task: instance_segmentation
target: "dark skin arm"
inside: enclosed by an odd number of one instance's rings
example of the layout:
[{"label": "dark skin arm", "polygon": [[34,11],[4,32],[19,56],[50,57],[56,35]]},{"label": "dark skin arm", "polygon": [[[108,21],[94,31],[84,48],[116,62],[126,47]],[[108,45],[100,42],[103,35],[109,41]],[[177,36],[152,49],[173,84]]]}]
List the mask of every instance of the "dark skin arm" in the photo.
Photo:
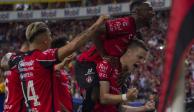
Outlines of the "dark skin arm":
[{"label": "dark skin arm", "polygon": [[[103,57],[107,56],[106,52],[104,48],[105,47],[101,47],[103,46],[103,42],[97,37],[92,39],[95,45],[97,50],[100,54],[101,57]],[[104,23],[102,26],[101,24],[101,28],[100,26],[99,31],[101,35],[105,34],[106,30]]]},{"label": "dark skin arm", "polygon": [[98,36],[99,34],[99,28],[107,18],[107,16],[101,16],[95,23],[86,30],[80,34],[75,37],[70,43],[58,49],[58,59],[61,61],[66,57],[73,53],[75,51],[86,43],[89,39],[93,37],[94,38]]}]

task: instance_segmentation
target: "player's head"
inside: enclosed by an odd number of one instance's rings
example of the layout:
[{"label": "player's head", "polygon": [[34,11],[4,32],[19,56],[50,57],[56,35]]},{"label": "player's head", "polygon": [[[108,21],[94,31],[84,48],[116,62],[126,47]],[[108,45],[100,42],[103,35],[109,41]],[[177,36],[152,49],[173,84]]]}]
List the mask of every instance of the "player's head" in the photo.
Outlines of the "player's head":
[{"label": "player's head", "polygon": [[150,2],[149,2],[146,0],[132,0],[130,7],[130,10],[131,14],[135,14],[136,15],[138,19],[149,21],[151,20],[154,15],[154,12]]},{"label": "player's head", "polygon": [[123,68],[128,70],[132,70],[134,67],[134,65],[141,63],[143,61],[145,61],[145,59],[147,56],[148,49],[145,43],[141,40],[137,39],[133,39],[131,43],[129,44],[127,49],[125,53],[121,56],[120,61],[121,63]]},{"label": "player's head", "polygon": [[4,70],[8,70],[9,68],[9,64],[8,64],[10,59],[13,54],[14,53],[6,53],[2,58],[0,64],[0,68]]},{"label": "player's head", "polygon": [[68,39],[65,37],[59,37],[61,38],[54,39],[51,44],[51,48],[59,48],[67,44],[68,43],[69,43]]},{"label": "player's head", "polygon": [[39,48],[40,46],[40,50],[45,50],[49,48],[50,48],[51,42],[52,42],[51,33],[48,27],[45,23],[41,22],[34,22],[29,25],[28,26],[26,30],[26,38],[29,42],[29,44],[34,44],[38,46]]}]

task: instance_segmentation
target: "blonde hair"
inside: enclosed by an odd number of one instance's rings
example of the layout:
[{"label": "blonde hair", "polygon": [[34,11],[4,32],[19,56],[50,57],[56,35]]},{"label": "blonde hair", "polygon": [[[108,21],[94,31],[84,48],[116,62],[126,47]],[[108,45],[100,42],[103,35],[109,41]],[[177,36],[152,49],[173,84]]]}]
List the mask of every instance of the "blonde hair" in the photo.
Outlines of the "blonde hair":
[{"label": "blonde hair", "polygon": [[50,32],[50,31],[47,25],[43,22],[34,22],[32,23],[27,26],[26,33],[26,38],[29,42],[33,42],[34,38],[40,34],[42,33],[49,32]]}]

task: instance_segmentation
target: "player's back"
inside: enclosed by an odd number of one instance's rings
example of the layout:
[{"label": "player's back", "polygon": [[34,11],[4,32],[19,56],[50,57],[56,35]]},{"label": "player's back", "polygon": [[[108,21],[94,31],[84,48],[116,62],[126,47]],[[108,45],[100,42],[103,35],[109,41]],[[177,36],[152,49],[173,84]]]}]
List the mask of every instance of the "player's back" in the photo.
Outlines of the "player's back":
[{"label": "player's back", "polygon": [[4,104],[4,112],[26,112],[26,108],[24,103],[24,99],[22,91],[21,82],[19,76],[19,74],[17,70],[17,65],[16,65],[18,61],[16,57],[20,55],[22,55],[22,53],[14,54],[16,53],[11,53],[11,54],[10,58],[7,59],[8,63],[7,63],[9,66],[9,70],[5,71],[4,73],[5,77],[6,93],[6,98]]},{"label": "player's back", "polygon": [[52,72],[53,68],[53,64],[56,62],[55,53],[58,50],[51,49],[44,52],[42,52],[38,50],[31,51],[25,54],[25,55],[20,62],[18,66],[18,68],[22,82],[24,96],[27,103],[27,107],[36,112],[52,112],[56,111],[54,105],[53,85]]},{"label": "player's back", "polygon": [[5,79],[6,89],[6,97],[4,105],[4,112],[26,112],[25,104],[24,103],[24,99],[23,95],[20,81],[18,72],[17,71],[15,68],[14,68],[10,69],[11,70],[5,72],[6,80]]}]

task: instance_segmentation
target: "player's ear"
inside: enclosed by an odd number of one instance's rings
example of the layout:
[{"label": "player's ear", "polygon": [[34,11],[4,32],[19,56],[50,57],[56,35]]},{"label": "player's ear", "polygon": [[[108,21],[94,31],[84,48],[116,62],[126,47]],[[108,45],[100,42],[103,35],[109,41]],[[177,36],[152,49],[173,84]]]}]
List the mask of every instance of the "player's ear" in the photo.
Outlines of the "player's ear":
[{"label": "player's ear", "polygon": [[48,44],[48,40],[44,40],[44,42],[43,40],[44,44],[48,45],[46,44]]},{"label": "player's ear", "polygon": [[132,50],[128,48],[124,55],[129,56],[132,52]]}]

